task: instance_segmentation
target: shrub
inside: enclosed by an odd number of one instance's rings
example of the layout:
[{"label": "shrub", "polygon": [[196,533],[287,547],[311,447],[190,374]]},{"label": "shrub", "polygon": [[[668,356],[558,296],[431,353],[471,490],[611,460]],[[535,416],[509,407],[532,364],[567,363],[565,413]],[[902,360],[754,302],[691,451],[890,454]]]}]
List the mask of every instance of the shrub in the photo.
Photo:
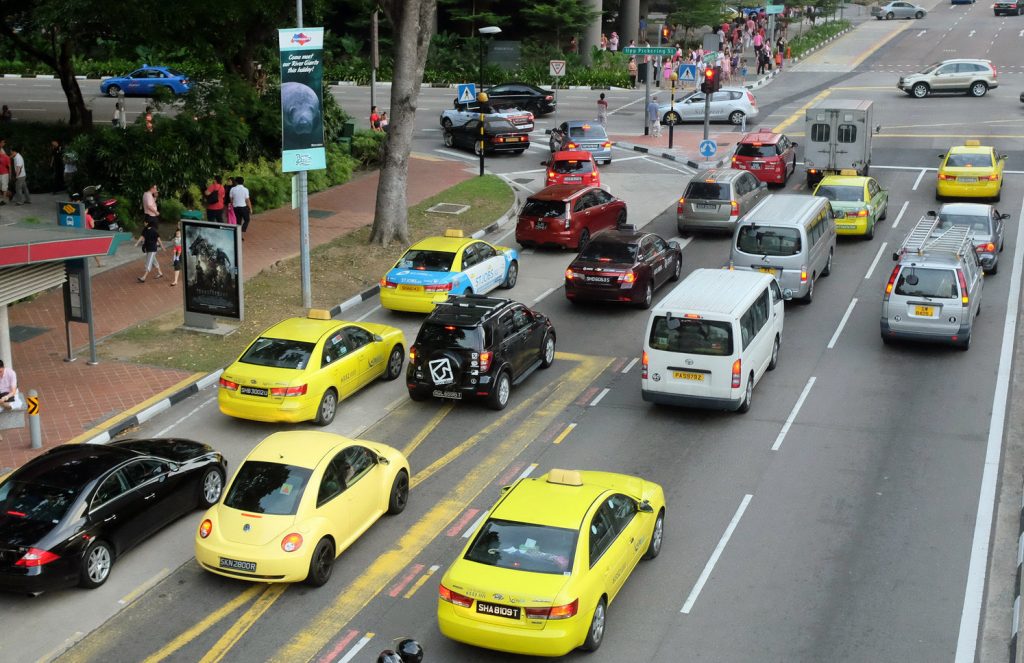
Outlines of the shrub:
[{"label": "shrub", "polygon": [[383,146],[386,140],[386,133],[378,131],[366,130],[358,130],[353,137],[351,148],[351,154],[363,167],[373,167],[381,162]]},{"label": "shrub", "polygon": [[158,202],[161,220],[166,221],[171,221],[175,222],[180,221],[182,213],[186,208],[186,205],[176,198],[165,198],[161,197]]}]

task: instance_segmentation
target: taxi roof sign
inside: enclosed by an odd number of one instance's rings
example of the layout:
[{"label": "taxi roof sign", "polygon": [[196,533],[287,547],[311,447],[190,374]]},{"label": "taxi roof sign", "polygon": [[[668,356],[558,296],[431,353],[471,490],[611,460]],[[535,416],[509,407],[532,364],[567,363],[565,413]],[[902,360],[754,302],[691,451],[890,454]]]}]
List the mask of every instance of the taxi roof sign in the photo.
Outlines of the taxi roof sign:
[{"label": "taxi roof sign", "polygon": [[445,230],[444,237],[449,238],[463,238],[465,233],[460,229],[452,229],[450,228]]},{"label": "taxi roof sign", "polygon": [[573,486],[583,486],[582,476],[579,471],[575,470],[553,469],[549,471],[547,481],[549,483]]},{"label": "taxi roof sign", "polygon": [[967,139],[969,140],[965,140],[964,144],[965,146],[976,147],[981,145],[980,140],[974,139]]},{"label": "taxi roof sign", "polygon": [[859,175],[856,169],[841,169],[839,174],[843,176],[855,176]]},{"label": "taxi roof sign", "polygon": [[324,320],[328,320],[333,319],[329,311],[324,309],[309,309],[307,314],[307,318],[311,319]]}]

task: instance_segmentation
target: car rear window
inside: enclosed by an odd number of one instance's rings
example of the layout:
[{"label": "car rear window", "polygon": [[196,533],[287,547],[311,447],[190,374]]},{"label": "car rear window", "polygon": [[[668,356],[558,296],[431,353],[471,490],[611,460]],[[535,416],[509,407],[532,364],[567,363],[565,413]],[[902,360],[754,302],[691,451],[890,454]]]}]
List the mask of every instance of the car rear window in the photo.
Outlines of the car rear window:
[{"label": "car rear window", "polygon": [[529,199],[521,212],[521,216],[538,217],[557,217],[563,215],[566,208],[565,202],[561,201],[550,201]]},{"label": "car rear window", "polygon": [[581,260],[605,262],[622,262],[631,263],[635,262],[638,245],[615,242],[591,241],[583,248],[578,257]]},{"label": "car rear window", "polygon": [[395,266],[397,268],[412,269],[424,271],[450,272],[455,258],[455,252],[410,249],[398,262]]},{"label": "car rear window", "polygon": [[224,501],[225,506],[242,511],[272,515],[294,515],[297,511],[302,495],[312,473],[311,469],[290,465],[260,461],[246,461],[239,469]]},{"label": "car rear window", "polygon": [[894,291],[896,295],[938,298],[956,298],[960,296],[955,272],[951,269],[910,267],[904,267],[897,280]]},{"label": "car rear window", "polygon": [[498,118],[494,119],[490,119],[486,120],[486,131],[492,133],[509,132],[513,132],[517,131],[516,127],[511,124],[509,120],[502,118]]},{"label": "car rear window", "polygon": [[736,155],[738,156],[758,158],[763,157],[773,157],[777,156],[777,150],[775,144],[768,145],[749,143],[740,143],[737,147]]},{"label": "car rear window", "polygon": [[769,256],[790,256],[798,254],[801,249],[801,241],[799,229],[793,228],[750,224],[743,226],[739,229],[736,243],[737,249],[745,253]]},{"label": "car rear window", "polygon": [[594,170],[594,162],[590,160],[556,160],[553,165],[552,169],[557,173],[562,174],[574,174],[589,173]]},{"label": "car rear window", "polygon": [[991,234],[991,220],[989,216],[985,215],[972,215],[960,214],[940,213],[939,218],[938,229],[945,230],[955,226],[966,226],[982,234]]},{"label": "car rear window", "polygon": [[691,181],[685,190],[684,197],[702,200],[727,201],[731,199],[730,192],[730,188],[726,185],[714,182],[698,181]]},{"label": "car rear window", "polygon": [[733,352],[733,343],[732,324],[728,322],[681,317],[656,316],[651,328],[649,344],[652,349],[670,352],[716,356],[731,356]]},{"label": "car rear window", "polygon": [[864,189],[862,186],[840,185],[821,185],[817,190],[815,195],[824,197],[831,201],[840,202],[864,202]]},{"label": "car rear window", "polygon": [[992,156],[988,154],[956,153],[949,155],[945,165],[948,167],[992,167]]},{"label": "car rear window", "polygon": [[458,348],[479,351],[486,346],[483,332],[480,327],[466,327],[430,322],[425,322],[417,335],[416,344],[432,348]]},{"label": "car rear window", "polygon": [[30,483],[12,479],[0,485],[0,513],[12,518],[42,523],[57,524],[65,514],[77,495],[77,490],[37,483]]},{"label": "car rear window", "polygon": [[571,126],[569,129],[569,134],[571,138],[587,138],[602,139],[608,136],[607,135],[604,127],[598,124],[589,124],[587,125]]},{"label": "car rear window", "polygon": [[188,76],[186,74],[182,72],[177,70],[169,69],[168,71],[171,76],[185,78]]},{"label": "car rear window", "polygon": [[494,519],[489,519],[481,528],[465,555],[465,559],[492,566],[531,572],[566,575],[572,571],[578,532],[568,529]]},{"label": "car rear window", "polygon": [[239,360],[243,363],[261,366],[292,369],[304,369],[316,344],[294,340],[260,337],[248,348]]}]

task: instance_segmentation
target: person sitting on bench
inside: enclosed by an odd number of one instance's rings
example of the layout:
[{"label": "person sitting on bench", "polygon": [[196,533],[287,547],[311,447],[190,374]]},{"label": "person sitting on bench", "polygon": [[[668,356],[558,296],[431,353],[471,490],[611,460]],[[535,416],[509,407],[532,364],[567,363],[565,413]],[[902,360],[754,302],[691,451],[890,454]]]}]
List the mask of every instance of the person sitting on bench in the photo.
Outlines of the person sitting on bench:
[{"label": "person sitting on bench", "polygon": [[6,368],[2,360],[0,360],[0,407],[9,410],[14,407],[18,393],[17,384],[17,378],[14,370],[10,368]]}]

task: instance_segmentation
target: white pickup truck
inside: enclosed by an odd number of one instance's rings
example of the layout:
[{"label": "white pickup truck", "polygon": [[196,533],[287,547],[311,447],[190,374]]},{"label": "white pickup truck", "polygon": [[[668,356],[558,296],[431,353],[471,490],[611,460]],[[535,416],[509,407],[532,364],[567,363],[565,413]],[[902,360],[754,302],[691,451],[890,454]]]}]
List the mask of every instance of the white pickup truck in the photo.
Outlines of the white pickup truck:
[{"label": "white pickup truck", "polygon": [[[440,117],[440,124],[445,129],[465,125],[469,120],[478,118],[480,113],[477,103],[456,103],[454,108],[443,110]],[[534,113],[513,108],[500,110],[487,114],[504,118],[508,120],[519,130],[529,132],[534,130]]]}]

